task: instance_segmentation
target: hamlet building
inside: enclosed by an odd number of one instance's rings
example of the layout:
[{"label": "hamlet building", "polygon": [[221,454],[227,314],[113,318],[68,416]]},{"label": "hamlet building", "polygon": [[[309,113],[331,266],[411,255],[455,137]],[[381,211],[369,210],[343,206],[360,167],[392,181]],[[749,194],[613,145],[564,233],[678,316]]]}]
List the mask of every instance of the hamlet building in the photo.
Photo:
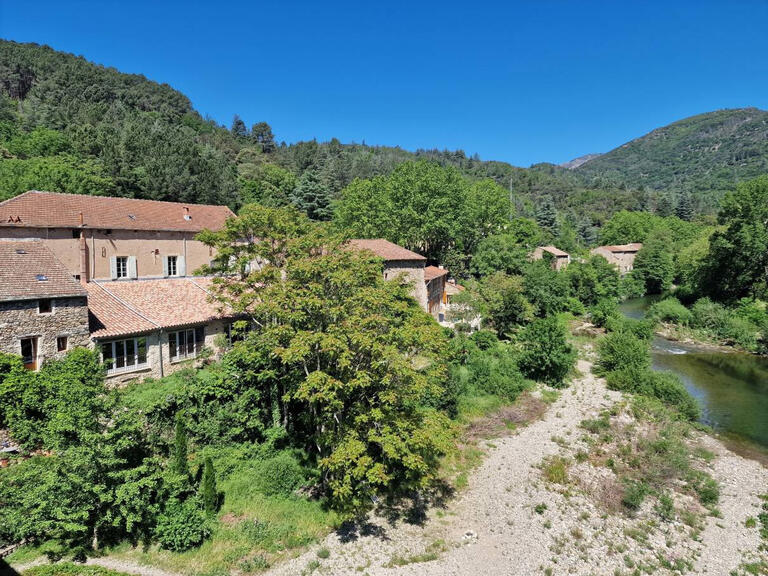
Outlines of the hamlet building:
[{"label": "hamlet building", "polygon": [[642,247],[642,243],[630,243],[622,245],[609,245],[597,247],[591,250],[591,254],[601,256],[616,267],[622,275],[631,271],[633,268],[635,257]]},{"label": "hamlet building", "polygon": [[[192,272],[214,259],[214,250],[194,238],[203,229],[219,230],[234,213],[227,207],[31,191],[0,203],[0,232],[6,276],[0,289],[0,321],[4,326],[1,350],[22,355],[30,368],[38,368],[42,362],[74,346],[90,345],[100,351],[110,379],[117,381],[150,375],[159,377],[199,358],[205,348],[217,351],[217,337],[228,330],[231,315],[212,304],[210,279],[192,276]],[[13,288],[24,277],[22,289]]]}]

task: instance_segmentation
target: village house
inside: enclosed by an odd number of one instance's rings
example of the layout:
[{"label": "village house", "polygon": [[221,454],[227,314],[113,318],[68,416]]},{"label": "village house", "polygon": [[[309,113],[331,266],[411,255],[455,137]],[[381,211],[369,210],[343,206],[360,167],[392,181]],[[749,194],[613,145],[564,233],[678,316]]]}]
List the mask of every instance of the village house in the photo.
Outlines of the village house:
[{"label": "village house", "polygon": [[632,243],[621,245],[612,245],[600,246],[591,250],[591,254],[601,256],[618,268],[620,274],[626,274],[632,270],[635,258],[637,254],[642,247],[642,243]]},{"label": "village house", "polygon": [[441,322],[445,320],[445,306],[447,302],[446,285],[448,271],[442,267],[432,266],[426,266],[424,270],[424,277],[427,293],[427,311]]},{"label": "village house", "polygon": [[131,282],[109,282],[93,281],[86,285],[91,316],[90,330],[92,339],[107,366],[107,376],[115,383],[146,376],[160,378],[192,363],[199,363],[205,349],[217,357],[228,338],[234,317],[213,302],[211,290],[211,277],[188,277],[184,278],[138,280]]},{"label": "village house", "polygon": [[[24,341],[24,353],[34,344],[32,368],[52,356],[50,340],[54,331],[68,337],[67,346],[95,346],[108,366],[107,377],[116,382],[146,376],[163,376],[192,361],[198,361],[203,349],[217,350],[218,335],[227,336],[231,319],[229,313],[217,309],[211,302],[210,279],[192,276],[193,272],[216,257],[213,249],[195,239],[196,234],[205,229],[218,230],[234,213],[226,207],[31,191],[0,203],[0,243],[22,242],[40,247],[36,253],[49,253],[48,266],[58,263],[56,285],[76,287],[79,315],[76,319],[64,314],[63,304],[56,308],[55,303],[70,295],[55,294],[54,311],[57,324],[46,332],[37,327]],[[7,285],[0,286],[0,300],[14,302],[18,300],[12,286],[16,278],[15,270],[9,267]],[[18,311],[7,306],[0,311],[0,323],[16,327]],[[45,298],[47,293],[39,287],[34,299]],[[18,333],[8,337],[12,349]],[[47,275],[42,269],[34,274]]]},{"label": "village house", "polygon": [[557,271],[564,269],[571,261],[569,254],[551,245],[538,247],[536,248],[531,255],[531,260],[540,260],[546,257],[551,259],[551,268]]},{"label": "village house", "polygon": [[383,259],[383,275],[386,280],[402,277],[413,286],[412,295],[424,310],[429,311],[429,302],[425,278],[426,257],[425,257],[386,240],[380,239],[353,239],[348,242],[352,247],[362,250],[366,250]]},{"label": "village house", "polygon": [[89,327],[86,290],[42,242],[29,240],[0,240],[0,351],[21,356],[26,367],[35,371],[47,360],[62,356],[73,347],[89,345]]},{"label": "village house", "polygon": [[213,249],[196,240],[195,235],[204,229],[221,229],[226,219],[235,216],[227,206],[198,205],[124,198],[77,195],[30,191],[0,203],[0,238],[10,239],[29,238],[40,240],[81,281],[147,278],[184,277],[213,259]]}]

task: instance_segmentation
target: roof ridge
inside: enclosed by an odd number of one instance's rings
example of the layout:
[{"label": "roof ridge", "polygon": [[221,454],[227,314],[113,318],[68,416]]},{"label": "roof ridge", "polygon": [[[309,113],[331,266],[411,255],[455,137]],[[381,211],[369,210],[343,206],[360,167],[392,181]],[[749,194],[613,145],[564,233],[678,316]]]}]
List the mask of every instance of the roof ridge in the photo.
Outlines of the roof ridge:
[{"label": "roof ridge", "polygon": [[165,200],[160,200],[141,198],[137,198],[122,196],[99,195],[91,194],[84,194],[57,192],[42,190],[29,190],[11,198],[4,200],[0,205],[25,195],[34,194],[42,194],[60,196],[90,198],[113,200],[121,200],[176,205],[186,205],[201,206],[231,210],[228,206],[221,204],[203,204],[192,202],[177,202]]},{"label": "roof ridge", "polygon": [[133,312],[142,318],[155,326],[160,329],[162,329],[162,326],[139,311],[125,301],[121,298],[111,292],[98,281],[93,281],[92,283],[99,287],[103,291],[109,296],[125,307]]}]

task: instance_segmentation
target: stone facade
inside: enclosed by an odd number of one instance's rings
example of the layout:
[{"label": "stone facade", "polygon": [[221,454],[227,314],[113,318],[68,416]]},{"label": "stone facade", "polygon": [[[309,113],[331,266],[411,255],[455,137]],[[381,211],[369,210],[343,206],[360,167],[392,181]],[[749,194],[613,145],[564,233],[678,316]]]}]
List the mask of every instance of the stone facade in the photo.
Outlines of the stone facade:
[{"label": "stone facade", "polygon": [[441,276],[430,281],[426,286],[428,294],[428,312],[439,321],[443,320],[444,316],[445,294],[446,276]]},{"label": "stone facade", "polygon": [[[28,300],[0,302],[0,351],[21,356],[21,339],[36,338],[36,368],[40,367],[48,360],[62,356],[75,347],[84,347],[90,344],[87,301],[85,297],[71,297],[67,298],[51,298],[51,313],[39,313],[39,300]],[[66,337],[66,349],[58,351],[58,337]]]},{"label": "stone facade", "polygon": [[[200,365],[205,357],[215,359],[219,359],[225,350],[221,346],[222,340],[227,338],[231,321],[226,319],[220,319],[205,324],[205,339],[202,347],[212,351],[211,357],[201,353],[197,358],[174,361],[170,359],[169,344],[169,332],[175,332],[175,330],[163,330],[137,336],[147,338],[147,359],[146,366],[134,370],[107,374],[107,383],[111,386],[120,386],[129,382],[150,377],[159,378],[172,374],[186,367]],[[119,338],[102,339],[95,342],[96,348],[100,351],[102,344],[116,340],[124,340],[130,337],[121,337]]]},{"label": "stone facade", "polygon": [[428,310],[428,298],[424,275],[424,261],[412,260],[388,260],[384,262],[383,272],[385,280],[390,280],[401,277],[412,286],[412,294],[419,304],[424,310]]},{"label": "stone facade", "polygon": [[604,258],[618,269],[619,273],[623,275],[626,274],[632,270],[636,256],[642,245],[638,243],[622,246],[603,246],[592,249],[591,254],[600,256]]}]

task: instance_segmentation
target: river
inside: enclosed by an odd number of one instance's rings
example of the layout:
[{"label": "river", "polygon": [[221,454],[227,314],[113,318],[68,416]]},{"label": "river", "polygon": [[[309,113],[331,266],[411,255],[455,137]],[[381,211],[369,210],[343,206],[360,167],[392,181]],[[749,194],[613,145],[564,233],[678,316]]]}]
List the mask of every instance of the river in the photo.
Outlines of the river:
[{"label": "river", "polygon": [[[705,347],[675,342],[656,336],[652,345],[653,369],[673,371],[680,376],[689,392],[695,397],[702,409],[701,422],[736,440],[756,445],[768,450],[768,358],[760,357],[738,352],[714,351]],[[623,314],[632,318],[642,318],[646,309],[654,300],[650,297],[627,300],[619,306]]]}]

